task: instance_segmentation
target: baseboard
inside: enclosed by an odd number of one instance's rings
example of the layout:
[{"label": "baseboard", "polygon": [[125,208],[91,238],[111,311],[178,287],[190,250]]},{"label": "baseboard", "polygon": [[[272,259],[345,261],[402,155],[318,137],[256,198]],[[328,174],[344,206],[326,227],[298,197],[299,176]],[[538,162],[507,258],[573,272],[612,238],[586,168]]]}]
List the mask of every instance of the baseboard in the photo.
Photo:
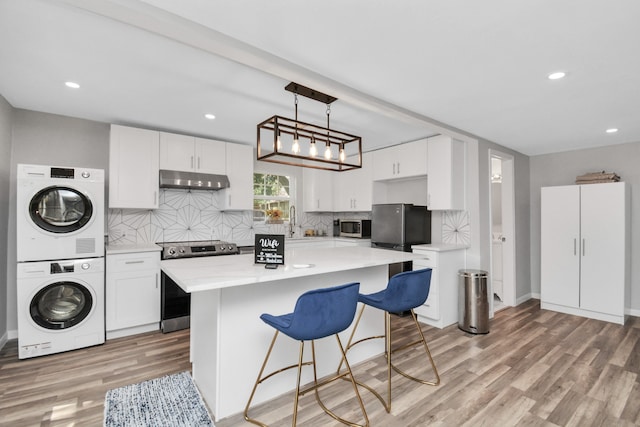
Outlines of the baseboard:
[{"label": "baseboard", "polygon": [[540,295],[536,293],[530,293],[525,295],[524,295],[516,299],[516,306],[517,306],[531,299],[540,299]]},{"label": "baseboard", "polygon": [[626,310],[626,314],[636,317],[640,317],[640,310],[636,309],[632,309],[630,308]]}]

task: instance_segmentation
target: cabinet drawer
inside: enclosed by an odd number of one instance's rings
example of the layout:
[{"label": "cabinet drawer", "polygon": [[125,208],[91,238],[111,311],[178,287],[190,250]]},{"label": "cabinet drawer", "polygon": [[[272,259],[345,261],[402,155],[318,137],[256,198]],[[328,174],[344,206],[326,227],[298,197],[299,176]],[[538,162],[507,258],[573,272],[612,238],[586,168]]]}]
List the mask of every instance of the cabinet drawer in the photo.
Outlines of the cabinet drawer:
[{"label": "cabinet drawer", "polygon": [[416,308],[414,311],[418,314],[431,319],[437,320],[440,318],[440,314],[439,299],[437,293],[430,291],[428,298],[422,306]]},{"label": "cabinet drawer", "polygon": [[438,264],[438,256],[437,252],[429,251],[430,252],[424,251],[414,251],[415,254],[426,257],[426,259],[413,260],[414,270],[422,268],[436,268]]},{"label": "cabinet drawer", "polygon": [[145,252],[143,253],[131,253],[119,255],[107,255],[107,271],[111,273],[146,270],[159,268],[159,252]]}]

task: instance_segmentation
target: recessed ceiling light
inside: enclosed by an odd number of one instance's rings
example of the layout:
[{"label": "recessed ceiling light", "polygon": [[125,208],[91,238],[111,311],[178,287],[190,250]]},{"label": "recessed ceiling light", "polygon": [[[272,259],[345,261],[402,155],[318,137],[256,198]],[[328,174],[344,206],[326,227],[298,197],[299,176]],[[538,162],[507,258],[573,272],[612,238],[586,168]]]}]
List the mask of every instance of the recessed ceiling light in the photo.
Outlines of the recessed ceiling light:
[{"label": "recessed ceiling light", "polygon": [[76,89],[80,88],[80,85],[77,83],[69,81],[68,81],[64,83],[66,84],[65,85],[70,88]]},{"label": "recessed ceiling light", "polygon": [[614,133],[618,132],[618,129],[616,128],[610,128],[606,130],[606,133]]},{"label": "recessed ceiling light", "polygon": [[566,72],[558,71],[560,72],[555,72],[548,75],[548,79],[553,80],[555,80],[563,78],[566,76]]},{"label": "recessed ceiling light", "polygon": [[206,115],[205,113],[205,118],[210,119],[208,120],[212,120],[215,119],[215,115],[213,114],[207,113]]}]

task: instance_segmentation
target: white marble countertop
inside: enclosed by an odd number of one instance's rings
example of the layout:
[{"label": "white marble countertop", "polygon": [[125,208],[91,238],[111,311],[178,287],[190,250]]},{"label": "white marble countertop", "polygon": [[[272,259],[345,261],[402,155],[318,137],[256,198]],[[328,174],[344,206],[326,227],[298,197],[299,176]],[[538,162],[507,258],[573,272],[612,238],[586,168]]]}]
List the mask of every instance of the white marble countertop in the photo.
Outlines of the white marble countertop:
[{"label": "white marble countertop", "polygon": [[148,243],[144,244],[120,245],[107,245],[106,250],[106,255],[118,254],[131,253],[146,252],[161,251],[162,249],[160,246],[152,243]]},{"label": "white marble countertop", "polygon": [[434,243],[430,244],[412,245],[412,250],[426,250],[442,252],[448,251],[459,250],[463,250],[468,248],[468,245],[451,244],[441,243]]},{"label": "white marble countertop", "polygon": [[266,269],[263,264],[254,264],[254,254],[242,255],[194,258],[161,261],[161,270],[187,292],[196,292],[309,276],[390,264],[424,258],[420,254],[364,247],[339,247],[337,248],[294,248],[285,251],[285,265],[281,265],[276,269]]}]

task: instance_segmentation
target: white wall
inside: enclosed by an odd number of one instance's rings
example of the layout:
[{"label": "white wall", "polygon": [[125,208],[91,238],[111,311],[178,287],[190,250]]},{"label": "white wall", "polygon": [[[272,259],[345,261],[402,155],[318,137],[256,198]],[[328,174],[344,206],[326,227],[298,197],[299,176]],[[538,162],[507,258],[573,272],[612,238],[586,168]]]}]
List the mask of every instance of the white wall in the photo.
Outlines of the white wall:
[{"label": "white wall", "polygon": [[[612,146],[536,156],[530,157],[531,171],[531,234],[533,238],[531,243],[532,291],[540,293],[540,188],[546,186],[570,185],[575,184],[576,177],[586,173],[600,171],[615,172],[626,182],[630,185],[631,195],[631,248],[632,260],[637,258],[637,254],[640,249],[640,169],[638,165],[640,158],[640,142]],[[640,315],[640,263],[631,262],[631,309],[635,311],[634,315]]]},{"label": "white wall", "polygon": [[98,168],[108,170],[108,160],[109,124],[19,109],[15,109],[12,118],[12,154],[9,177],[9,210],[7,254],[7,329],[11,331],[17,331],[16,278],[16,164],[24,163],[76,167]]},{"label": "white wall", "polygon": [[[0,253],[7,254],[9,222],[9,200],[10,188],[11,134],[11,124],[13,109],[9,103],[0,95],[0,249]],[[10,304],[7,298],[7,281],[8,277],[7,264],[7,256],[0,256],[0,349],[2,347],[7,338],[7,311]]]}]

